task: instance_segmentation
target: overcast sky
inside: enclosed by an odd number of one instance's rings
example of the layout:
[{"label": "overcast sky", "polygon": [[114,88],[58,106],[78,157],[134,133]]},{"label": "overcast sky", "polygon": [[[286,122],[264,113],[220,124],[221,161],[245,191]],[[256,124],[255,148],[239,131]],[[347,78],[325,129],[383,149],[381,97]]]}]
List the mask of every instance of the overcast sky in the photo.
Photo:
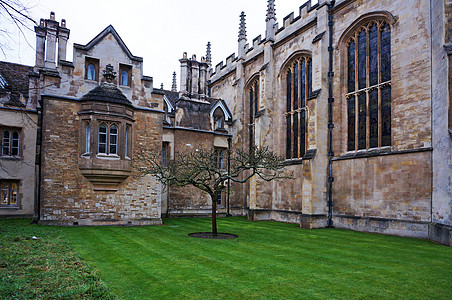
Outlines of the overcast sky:
[{"label": "overcast sky", "polygon": [[[80,0],[74,1],[52,0],[21,0],[33,7],[31,11],[33,19],[48,18],[52,10],[56,15],[56,20],[66,19],[67,26],[70,30],[67,59],[72,61],[72,48],[74,43],[86,44],[107,26],[112,24],[134,56],[144,57],[144,75],[154,77],[154,87],[159,87],[162,82],[167,90],[171,87],[172,73],[176,70],[178,87],[180,79],[180,66],[179,61],[184,51],[190,56],[195,53],[198,59],[206,54],[206,45],[209,40],[212,45],[212,59],[213,67],[232,53],[237,53],[239,18],[241,11],[245,11],[248,42],[260,34],[265,38],[265,18],[268,0],[149,0],[145,1],[127,0]],[[8,43],[10,50],[6,49],[6,57],[0,52],[0,60],[9,61],[34,66],[35,52],[23,39],[18,40],[19,34],[12,26],[11,37],[16,41]],[[282,23],[284,17],[294,11],[295,18],[299,13],[299,7],[307,0],[276,0],[276,10],[277,22]],[[35,47],[35,33],[29,30],[25,32],[30,45]]]}]

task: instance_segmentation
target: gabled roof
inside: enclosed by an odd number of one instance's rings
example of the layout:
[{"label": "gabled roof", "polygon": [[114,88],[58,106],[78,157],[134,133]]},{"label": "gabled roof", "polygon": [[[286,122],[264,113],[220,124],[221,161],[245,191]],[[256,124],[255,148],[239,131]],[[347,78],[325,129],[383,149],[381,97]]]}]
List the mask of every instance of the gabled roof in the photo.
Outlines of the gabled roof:
[{"label": "gabled roof", "polygon": [[86,45],[76,44],[74,44],[74,48],[83,50],[87,51],[89,50],[98,43],[110,33],[114,36],[123,50],[131,60],[142,62],[143,58],[142,57],[134,56],[130,51],[121,38],[112,25],[109,25]]},{"label": "gabled roof", "polygon": [[223,99],[218,99],[213,102],[212,103],[210,107],[210,115],[213,116],[215,110],[219,107],[223,112],[225,116],[225,120],[228,121],[232,120],[232,114],[229,109],[226,103]]}]

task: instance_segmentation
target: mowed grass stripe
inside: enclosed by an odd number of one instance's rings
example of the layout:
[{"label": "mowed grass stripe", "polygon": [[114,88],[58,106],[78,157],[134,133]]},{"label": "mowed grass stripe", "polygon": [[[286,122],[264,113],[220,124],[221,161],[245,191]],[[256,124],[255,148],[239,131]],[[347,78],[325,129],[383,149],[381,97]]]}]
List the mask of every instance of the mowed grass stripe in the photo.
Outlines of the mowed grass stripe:
[{"label": "mowed grass stripe", "polygon": [[[299,229],[296,225],[273,222],[251,222],[241,218],[218,218],[218,231],[238,234],[240,238],[232,240],[207,240],[188,237],[189,232],[210,231],[210,219],[195,218],[191,219],[165,219],[166,226],[134,227],[67,228],[66,232],[82,255],[88,259],[99,269],[106,282],[110,284],[119,295],[125,299],[154,298],[179,299],[183,298],[196,299],[226,298],[230,299],[295,298],[427,298],[449,299],[452,292],[452,288],[449,283],[452,279],[452,249],[426,241],[333,229],[309,230]],[[120,274],[112,275],[115,271]]]}]

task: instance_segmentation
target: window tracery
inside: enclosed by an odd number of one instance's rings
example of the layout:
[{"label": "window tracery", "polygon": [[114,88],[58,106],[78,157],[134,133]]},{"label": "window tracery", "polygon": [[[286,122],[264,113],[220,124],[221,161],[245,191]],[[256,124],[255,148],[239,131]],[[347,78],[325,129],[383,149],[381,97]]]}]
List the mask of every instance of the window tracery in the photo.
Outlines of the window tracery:
[{"label": "window tracery", "polygon": [[307,125],[307,100],[312,90],[312,59],[304,54],[295,58],[289,65],[287,69],[285,81],[286,85],[286,159],[300,158],[305,154],[307,145],[306,141]]},{"label": "window tracery", "polygon": [[347,103],[347,150],[351,151],[382,147],[391,145],[391,51],[390,47],[391,39],[391,27],[386,21],[372,20],[358,28],[351,36],[347,43],[347,92],[345,96]]}]

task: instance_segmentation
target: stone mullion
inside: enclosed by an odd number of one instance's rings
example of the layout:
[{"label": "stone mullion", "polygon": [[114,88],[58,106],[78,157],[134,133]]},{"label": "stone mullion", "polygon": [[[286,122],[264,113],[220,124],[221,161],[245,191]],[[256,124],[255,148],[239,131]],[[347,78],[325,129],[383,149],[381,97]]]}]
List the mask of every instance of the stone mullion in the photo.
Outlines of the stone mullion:
[{"label": "stone mullion", "polygon": [[369,149],[370,145],[370,127],[369,98],[370,76],[370,42],[369,29],[371,22],[366,28],[366,91],[365,89],[366,97],[366,124],[365,128],[366,132],[366,149]]},{"label": "stone mullion", "polygon": [[381,134],[382,136],[381,127],[382,123],[381,114],[381,28],[383,23],[381,22],[377,24],[378,34],[378,47],[377,51],[378,71],[378,119],[378,146],[380,149],[381,145]]},{"label": "stone mullion", "polygon": [[358,39],[358,31],[356,31],[355,34],[355,92],[354,96],[355,100],[355,151],[357,150],[358,146],[358,129],[359,131],[358,122],[359,118],[358,95],[357,90],[358,92],[358,84],[359,80],[358,75],[358,64],[359,66],[358,57],[358,50],[359,46]]}]

